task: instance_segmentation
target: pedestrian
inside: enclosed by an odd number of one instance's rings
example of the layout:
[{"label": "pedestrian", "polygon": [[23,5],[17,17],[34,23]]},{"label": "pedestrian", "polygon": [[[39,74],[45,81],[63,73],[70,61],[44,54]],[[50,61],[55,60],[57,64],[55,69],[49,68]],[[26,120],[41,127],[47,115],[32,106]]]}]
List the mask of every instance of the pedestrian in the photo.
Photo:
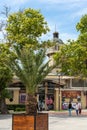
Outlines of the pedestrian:
[{"label": "pedestrian", "polygon": [[81,102],[78,103],[79,110],[79,114],[81,114],[82,109],[81,104]]},{"label": "pedestrian", "polygon": [[38,103],[38,111],[42,111],[42,106],[43,108],[42,104],[43,106],[41,99]]},{"label": "pedestrian", "polygon": [[79,106],[78,107],[78,102],[77,102],[75,107],[76,113],[77,117],[78,116]]},{"label": "pedestrian", "polygon": [[73,115],[71,114],[72,108],[72,103],[70,101],[68,107],[69,112],[69,116]]}]

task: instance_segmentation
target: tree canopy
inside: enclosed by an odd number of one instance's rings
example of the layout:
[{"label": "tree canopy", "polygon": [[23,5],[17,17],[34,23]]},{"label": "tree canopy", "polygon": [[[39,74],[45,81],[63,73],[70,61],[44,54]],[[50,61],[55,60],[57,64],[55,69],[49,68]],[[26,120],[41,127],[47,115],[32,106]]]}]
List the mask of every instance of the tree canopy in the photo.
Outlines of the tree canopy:
[{"label": "tree canopy", "polygon": [[80,31],[80,34],[86,33],[87,31],[87,14],[86,14],[83,16],[82,17],[78,23],[77,23],[76,27],[77,31]]},{"label": "tree canopy", "polygon": [[83,15],[85,16],[82,16],[81,20],[78,22],[76,26],[78,32],[79,30],[80,32],[80,33],[76,41],[73,40],[68,42],[68,43],[63,46],[63,48],[61,48],[60,52],[57,53],[54,57],[54,58],[59,66],[60,64],[61,66],[61,72],[62,70],[65,74],[74,76],[78,76],[87,77],[87,61],[86,63],[87,59],[87,15]]},{"label": "tree canopy", "polygon": [[5,83],[5,87],[6,85],[12,77],[11,70],[10,72],[8,66],[6,66],[7,63],[11,54],[10,53],[8,46],[9,45],[4,44],[0,44],[0,83],[1,85],[0,86],[3,86]]},{"label": "tree canopy", "polygon": [[10,14],[7,20],[7,27],[6,25],[7,37],[8,41],[12,44],[17,44],[22,46],[26,44],[29,44],[33,46],[36,45],[34,46],[38,46],[38,41],[40,44],[40,36],[41,38],[42,34],[46,34],[49,30],[48,25],[47,27],[47,22],[45,20],[43,16],[40,12],[39,10],[36,10],[29,8],[21,11],[19,11],[15,13]]}]

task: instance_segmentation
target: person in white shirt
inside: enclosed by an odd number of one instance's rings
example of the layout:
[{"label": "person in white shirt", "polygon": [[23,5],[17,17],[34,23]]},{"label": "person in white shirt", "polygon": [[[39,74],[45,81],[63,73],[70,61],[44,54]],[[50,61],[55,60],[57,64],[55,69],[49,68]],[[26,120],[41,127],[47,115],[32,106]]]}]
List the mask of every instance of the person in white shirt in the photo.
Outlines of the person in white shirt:
[{"label": "person in white shirt", "polygon": [[75,109],[76,110],[76,114],[78,117],[78,112],[79,108],[78,103],[77,101]]}]

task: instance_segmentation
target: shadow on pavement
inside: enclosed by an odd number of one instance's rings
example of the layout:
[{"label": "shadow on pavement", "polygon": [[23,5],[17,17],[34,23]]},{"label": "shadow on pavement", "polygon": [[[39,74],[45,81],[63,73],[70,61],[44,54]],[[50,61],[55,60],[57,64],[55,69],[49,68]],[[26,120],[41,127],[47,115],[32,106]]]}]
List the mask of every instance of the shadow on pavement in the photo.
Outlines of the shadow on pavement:
[{"label": "shadow on pavement", "polygon": [[12,117],[12,115],[6,114],[0,114],[0,120],[8,119]]}]

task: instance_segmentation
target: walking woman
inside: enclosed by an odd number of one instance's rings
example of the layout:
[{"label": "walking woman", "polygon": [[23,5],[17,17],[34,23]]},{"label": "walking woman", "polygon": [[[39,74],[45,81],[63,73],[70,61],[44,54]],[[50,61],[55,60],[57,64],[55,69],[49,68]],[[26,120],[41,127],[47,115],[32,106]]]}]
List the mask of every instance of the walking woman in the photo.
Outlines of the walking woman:
[{"label": "walking woman", "polygon": [[68,107],[69,112],[69,116],[73,115],[71,113],[72,109],[72,105],[70,101]]}]

